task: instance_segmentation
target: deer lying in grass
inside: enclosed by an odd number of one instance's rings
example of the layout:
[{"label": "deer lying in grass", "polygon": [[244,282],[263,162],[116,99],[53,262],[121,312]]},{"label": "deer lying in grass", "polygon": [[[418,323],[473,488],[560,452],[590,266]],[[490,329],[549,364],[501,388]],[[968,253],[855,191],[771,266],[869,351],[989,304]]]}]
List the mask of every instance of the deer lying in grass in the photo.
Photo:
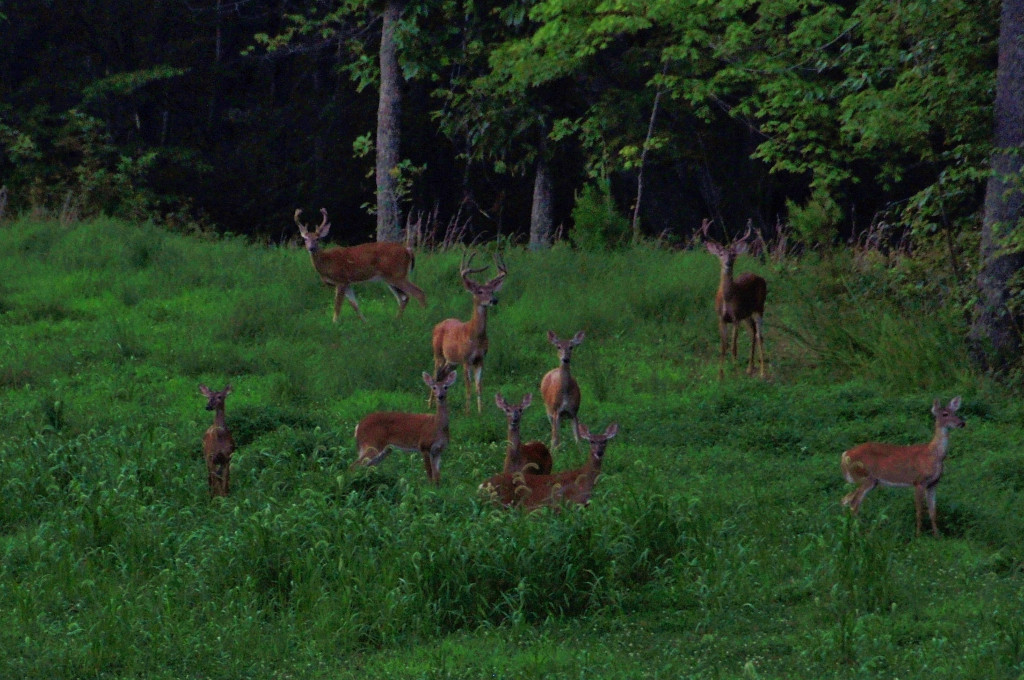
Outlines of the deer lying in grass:
[{"label": "deer lying in grass", "polygon": [[415,414],[396,412],[375,412],[364,417],[357,426],[355,432],[358,456],[352,467],[376,465],[388,455],[393,448],[421,452],[428,480],[439,485],[441,456],[449,441],[449,416],[446,396],[449,388],[455,381],[457,376],[456,371],[444,368],[436,381],[426,371],[421,376],[438,403],[436,414]]},{"label": "deer lying in grass", "polygon": [[751,232],[750,226],[744,235],[727,246],[708,240],[707,235],[711,220],[704,220],[701,229],[706,241],[706,249],[719,259],[721,265],[720,284],[715,297],[715,308],[719,323],[720,345],[719,378],[723,377],[729,334],[728,326],[732,323],[732,349],[733,361],[737,359],[739,324],[746,320],[752,336],[752,343],[747,373],[752,375],[754,368],[755,349],[760,355],[760,377],[765,377],[765,364],[762,327],[767,288],[765,280],[760,276],[750,273],[745,273],[733,279],[733,266],[737,256],[746,252],[748,247],[747,241]]},{"label": "deer lying in grass", "polygon": [[595,484],[600,474],[602,462],[608,440],[617,435],[618,427],[614,422],[600,435],[590,433],[581,422],[579,428],[580,436],[590,444],[589,458],[583,467],[559,473],[544,475],[535,475],[527,473],[503,473],[493,476],[480,485],[480,492],[505,506],[521,507],[530,510],[542,507],[557,507],[564,503],[588,504]]},{"label": "deer lying in grass", "polygon": [[842,504],[850,507],[853,514],[857,513],[864,496],[879,483],[889,486],[914,487],[916,518],[916,534],[920,535],[922,524],[923,506],[926,500],[933,533],[938,538],[939,532],[936,521],[936,507],[935,492],[943,472],[943,465],[948,449],[950,428],[963,428],[966,422],[955,414],[961,404],[961,397],[955,397],[945,408],[937,398],[933,403],[932,412],[935,419],[935,432],[930,443],[905,446],[872,442],[862,444],[843,453],[841,459],[841,469],[846,481],[858,485],[856,489],[843,498]]},{"label": "deer lying in grass", "polygon": [[521,420],[524,410],[532,403],[532,394],[527,393],[519,405],[511,405],[507,403],[501,394],[497,393],[495,397],[496,404],[506,415],[508,426],[508,445],[503,469],[504,473],[526,472],[543,475],[550,474],[552,467],[552,458],[548,447],[538,441],[532,441],[522,444],[520,433]]},{"label": "deer lying in grass", "polygon": [[231,434],[226,425],[225,410],[225,400],[232,390],[230,383],[221,391],[210,390],[205,384],[199,384],[199,391],[208,399],[206,409],[215,412],[213,424],[204,432],[203,441],[204,458],[208,472],[209,491],[211,496],[228,496],[230,488],[230,462],[236,447]]},{"label": "deer lying in grass", "polygon": [[[433,328],[432,343],[435,371],[446,365],[462,365],[465,373],[466,395],[465,411],[469,414],[471,397],[471,382],[475,382],[478,412],[482,412],[481,386],[482,380],[482,365],[488,349],[488,341],[486,330],[488,308],[499,303],[496,294],[502,286],[508,270],[499,254],[494,256],[497,275],[486,283],[479,283],[470,279],[468,275],[482,271],[487,267],[473,269],[469,268],[475,253],[460,264],[460,274],[464,288],[473,296],[473,312],[470,320],[465,322],[452,318],[441,321]],[[434,398],[432,394],[427,406]]]},{"label": "deer lying in grass", "polygon": [[557,449],[559,442],[560,426],[563,417],[571,420],[575,441],[579,442],[578,418],[581,396],[578,384],[570,373],[570,365],[572,350],[584,341],[584,331],[579,331],[570,340],[560,340],[553,331],[548,330],[548,339],[557,349],[560,362],[559,367],[551,370],[543,376],[540,387],[545,404],[547,415],[551,425],[551,450]]},{"label": "deer lying in grass", "polygon": [[300,221],[301,209],[296,209],[294,218],[311,258],[313,266],[325,284],[335,287],[333,321],[337,322],[343,297],[347,299],[361,320],[367,321],[360,310],[352,284],[366,281],[383,280],[395,296],[399,305],[397,317],[401,317],[411,295],[423,306],[427,303],[424,292],[408,280],[408,275],[414,265],[414,255],[412,249],[398,243],[367,243],[354,246],[324,250],[320,248],[320,242],[327,234],[330,228],[326,210],[321,207],[322,223],[312,232]]}]

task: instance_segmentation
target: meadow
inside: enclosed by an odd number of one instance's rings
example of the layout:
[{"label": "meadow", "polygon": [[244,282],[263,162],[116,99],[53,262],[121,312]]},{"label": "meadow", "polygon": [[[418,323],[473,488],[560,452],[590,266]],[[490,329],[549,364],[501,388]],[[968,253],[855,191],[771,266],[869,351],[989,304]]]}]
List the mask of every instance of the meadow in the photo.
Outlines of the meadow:
[{"label": "meadow", "polygon": [[[508,279],[489,318],[483,413],[465,413],[462,374],[450,393],[451,437],[436,488],[427,481],[418,455],[395,452],[375,469],[350,471],[357,420],[374,409],[426,411],[422,371],[431,371],[430,330],[441,318],[469,318],[470,299],[457,278],[460,251],[419,253],[411,279],[427,293],[427,308],[411,303],[399,321],[393,296],[379,282],[357,286],[365,324],[346,305],[337,324],[331,323],[331,290],[319,283],[305,251],[102,219],[73,224],[23,219],[0,224],[0,490],[0,677],[11,678],[769,678],[1020,678],[1024,672],[1024,414],[1019,391],[972,371],[966,356],[962,313],[939,296],[947,283],[933,267],[886,268],[880,258],[843,251],[768,262],[742,256],[736,272],[757,271],[769,281],[765,334],[770,363],[766,380],[745,376],[743,360],[718,377],[717,332],[712,303],[720,266],[708,252],[642,246],[615,252],[577,252],[563,244],[539,254],[507,246]],[[501,468],[507,427],[493,395],[536,397],[523,419],[522,438],[548,440],[549,430],[537,383],[558,362],[546,332],[587,332],[572,362],[583,396],[581,420],[594,431],[618,422],[591,505],[529,514],[495,507],[477,495],[477,484]],[[838,473],[840,452],[863,441],[924,442],[932,436],[931,400],[962,395],[966,428],[954,432],[937,501],[942,538],[915,537],[912,492],[876,488],[853,519],[838,503],[851,488]],[[209,498],[200,438],[212,420],[197,386],[229,383],[226,419],[238,443],[229,498]],[[587,453],[565,427],[554,469],[580,466]]]}]

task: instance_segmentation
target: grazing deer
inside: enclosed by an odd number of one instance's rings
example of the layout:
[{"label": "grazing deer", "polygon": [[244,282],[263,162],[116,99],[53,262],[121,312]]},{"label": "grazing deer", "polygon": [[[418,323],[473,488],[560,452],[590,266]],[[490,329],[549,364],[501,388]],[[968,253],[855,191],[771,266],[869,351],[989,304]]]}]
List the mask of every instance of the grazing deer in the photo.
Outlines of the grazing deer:
[{"label": "grazing deer", "polygon": [[320,249],[320,240],[326,236],[330,228],[326,210],[321,207],[322,223],[312,232],[300,221],[301,209],[296,209],[294,217],[315,269],[325,284],[335,287],[333,322],[337,322],[343,297],[347,299],[361,320],[367,321],[360,310],[352,284],[366,281],[383,280],[395,295],[399,306],[397,318],[401,317],[411,294],[423,307],[427,303],[423,291],[408,280],[408,275],[414,265],[414,255],[412,249],[398,243],[367,243],[349,247],[342,247],[325,250]]},{"label": "grazing deer", "polygon": [[579,425],[580,436],[591,444],[589,458],[583,467],[555,474],[537,475],[522,472],[497,474],[480,485],[480,491],[505,506],[523,507],[530,510],[546,506],[557,507],[564,503],[588,504],[594,486],[600,474],[602,461],[608,441],[617,434],[618,426],[614,422],[600,435],[590,433],[583,424]]},{"label": "grazing deer", "polygon": [[552,468],[552,458],[548,447],[538,441],[532,441],[522,444],[520,434],[521,417],[524,411],[532,402],[532,394],[527,393],[519,405],[509,405],[500,393],[496,393],[495,400],[496,404],[506,415],[508,426],[508,446],[504,463],[503,473],[527,472],[532,474],[549,475]]},{"label": "grazing deer", "polygon": [[948,450],[950,428],[963,428],[966,422],[955,414],[962,402],[959,396],[952,399],[945,408],[937,398],[933,403],[932,412],[935,418],[935,433],[930,443],[905,446],[872,442],[861,444],[843,453],[841,459],[841,469],[846,481],[858,485],[856,489],[843,498],[842,504],[850,507],[853,514],[857,513],[864,496],[879,483],[889,486],[914,487],[916,516],[916,533],[920,535],[922,524],[923,505],[926,500],[933,533],[938,538],[939,532],[936,522],[936,507],[935,492],[943,472],[943,463]]},{"label": "grazing deer", "polygon": [[425,371],[421,376],[438,403],[436,414],[415,414],[395,412],[375,412],[364,417],[358,424],[355,431],[358,456],[352,467],[377,465],[393,448],[421,452],[428,480],[439,485],[441,456],[449,441],[449,416],[446,395],[449,388],[456,380],[456,371],[445,368],[436,380]]},{"label": "grazing deer", "polygon": [[199,384],[200,393],[209,400],[205,409],[215,411],[213,424],[204,432],[203,441],[204,458],[208,472],[209,491],[211,496],[228,496],[230,488],[230,464],[232,455],[236,447],[232,436],[226,425],[225,412],[225,400],[232,390],[230,383],[221,391],[210,390],[205,384]]},{"label": "grazing deer", "polygon": [[[469,275],[483,271],[486,267],[474,269],[469,268],[475,253],[466,261],[464,253],[460,268],[460,274],[464,288],[472,294],[474,307],[471,319],[465,322],[452,318],[441,321],[433,328],[432,343],[435,371],[440,371],[444,366],[462,364],[465,373],[466,395],[465,412],[470,413],[471,381],[475,383],[478,411],[482,413],[481,387],[483,362],[488,349],[488,340],[486,332],[487,310],[498,303],[496,295],[502,286],[508,270],[503,259],[496,253],[494,257],[497,275],[486,283],[478,283],[470,279]],[[428,406],[435,396],[431,395],[428,401]]]},{"label": "grazing deer", "polygon": [[571,419],[574,438],[579,442],[578,417],[581,397],[579,386],[570,373],[570,365],[572,350],[584,341],[584,331],[579,331],[570,340],[560,340],[553,331],[548,330],[548,340],[557,348],[560,366],[551,370],[543,376],[540,387],[545,404],[547,415],[551,425],[551,450],[558,447],[561,421],[563,417]]},{"label": "grazing deer", "polygon": [[[752,344],[747,373],[752,375],[756,348],[760,359],[760,377],[764,378],[765,370],[762,325],[767,288],[765,280],[760,276],[750,273],[745,273],[733,279],[733,266],[737,256],[746,252],[751,229],[748,225],[747,232],[739,239],[726,246],[706,239],[707,251],[719,258],[721,265],[720,284],[715,297],[715,308],[719,323],[720,347],[719,378],[723,378],[729,336],[728,327],[732,323],[732,352],[734,362],[737,357],[737,347],[740,322],[747,320],[752,336]],[[702,223],[702,233],[706,238],[711,221],[706,219]]]}]

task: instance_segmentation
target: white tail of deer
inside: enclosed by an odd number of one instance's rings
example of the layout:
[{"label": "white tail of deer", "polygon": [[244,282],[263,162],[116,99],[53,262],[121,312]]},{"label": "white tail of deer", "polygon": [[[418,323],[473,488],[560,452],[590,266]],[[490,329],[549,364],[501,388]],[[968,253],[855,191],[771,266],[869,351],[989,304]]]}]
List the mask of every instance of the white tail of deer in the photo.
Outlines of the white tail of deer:
[{"label": "white tail of deer", "polygon": [[230,383],[221,391],[212,390],[200,383],[199,390],[207,399],[206,409],[215,412],[213,424],[204,433],[203,442],[204,459],[207,467],[210,496],[228,496],[230,489],[230,462],[236,447],[231,434],[226,425],[225,410],[225,400],[232,390]]},{"label": "white tail of deer", "polygon": [[352,467],[376,465],[388,455],[393,448],[421,452],[428,479],[437,485],[440,481],[441,456],[449,441],[449,417],[446,395],[449,388],[455,381],[457,376],[455,371],[444,370],[436,381],[429,373],[424,372],[421,376],[437,401],[437,414],[415,414],[396,412],[375,412],[364,417],[357,426],[355,432],[358,456]]},{"label": "white tail of deer", "polygon": [[733,266],[737,256],[746,252],[751,231],[749,226],[744,236],[727,246],[708,240],[708,231],[711,221],[704,219],[701,230],[705,238],[707,250],[720,260],[721,267],[720,284],[715,297],[715,307],[719,325],[720,349],[719,376],[724,376],[724,366],[729,338],[728,326],[732,323],[732,354],[735,362],[737,355],[739,324],[745,320],[750,328],[752,343],[747,372],[752,375],[754,368],[755,350],[759,352],[761,378],[765,377],[765,364],[762,329],[767,286],[763,278],[751,273],[745,273],[733,279]]},{"label": "white tail of deer", "polygon": [[[507,274],[507,268],[501,255],[495,254],[494,258],[497,275],[486,283],[478,283],[469,278],[470,274],[481,272],[487,267],[473,269],[469,268],[475,253],[466,260],[465,253],[460,264],[460,276],[464,287],[473,297],[473,311],[471,319],[466,322],[452,318],[441,321],[434,328],[432,334],[432,344],[435,372],[441,370],[446,365],[462,365],[465,373],[466,395],[465,409],[468,414],[470,407],[472,383],[475,383],[478,411],[482,413],[481,383],[483,362],[488,349],[488,340],[486,330],[488,308],[498,304],[496,294],[501,288]],[[434,399],[432,394],[428,403]]]},{"label": "white tail of deer", "polygon": [[938,538],[939,532],[936,521],[936,507],[935,492],[943,472],[943,465],[948,449],[950,428],[963,428],[966,422],[955,414],[961,404],[961,397],[954,397],[945,408],[938,399],[934,401],[932,410],[935,420],[934,436],[929,443],[905,446],[872,442],[861,444],[843,453],[841,459],[841,469],[846,481],[857,485],[856,489],[843,498],[842,503],[850,507],[853,514],[856,514],[865,495],[879,483],[889,486],[914,487],[917,535],[921,533],[923,508],[926,501],[933,533]]},{"label": "white tail of deer", "polygon": [[296,209],[294,217],[315,269],[325,284],[335,287],[333,322],[337,322],[343,297],[347,299],[361,320],[366,321],[359,307],[352,284],[368,281],[383,280],[395,296],[399,305],[397,317],[401,317],[411,295],[424,307],[426,303],[425,293],[407,279],[414,264],[414,255],[412,249],[398,243],[367,243],[349,247],[341,247],[324,250],[320,248],[320,242],[327,234],[330,228],[326,210],[321,208],[322,222],[312,231],[300,221],[301,209]]},{"label": "white tail of deer", "polygon": [[583,467],[555,474],[537,475],[526,473],[503,473],[492,477],[480,485],[480,493],[506,506],[522,507],[530,510],[546,506],[557,507],[565,503],[588,504],[595,484],[599,476],[607,442],[617,434],[618,426],[614,422],[601,434],[591,434],[583,424],[579,425],[580,436],[590,444],[589,458]]},{"label": "white tail of deer", "polygon": [[551,425],[551,448],[555,449],[559,444],[560,426],[563,418],[571,419],[574,440],[579,441],[578,414],[581,398],[579,386],[570,373],[570,363],[573,349],[582,343],[585,336],[583,331],[578,332],[569,340],[560,340],[553,331],[548,330],[548,339],[557,349],[560,362],[559,367],[551,370],[543,376],[540,387],[545,404],[547,415]]},{"label": "white tail of deer", "polygon": [[496,393],[495,398],[496,404],[506,415],[508,427],[508,445],[503,468],[504,473],[526,472],[543,475],[550,474],[552,467],[552,458],[548,447],[539,441],[532,441],[522,444],[520,430],[523,412],[532,402],[532,394],[527,393],[518,405],[509,405],[500,393]]}]

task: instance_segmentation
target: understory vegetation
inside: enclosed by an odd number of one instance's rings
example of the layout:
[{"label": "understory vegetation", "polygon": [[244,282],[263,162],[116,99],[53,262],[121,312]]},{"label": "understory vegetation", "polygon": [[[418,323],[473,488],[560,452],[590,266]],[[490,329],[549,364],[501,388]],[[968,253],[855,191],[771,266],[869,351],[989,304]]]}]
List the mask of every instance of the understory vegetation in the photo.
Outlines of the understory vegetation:
[{"label": "understory vegetation", "polygon": [[[426,309],[412,303],[397,321],[395,299],[380,282],[356,286],[366,324],[347,307],[332,325],[330,297],[301,248],[257,246],[241,238],[179,235],[150,226],[100,219],[69,225],[23,220],[0,225],[0,429],[0,677],[19,678],[872,678],[1019,678],[1024,671],[1024,456],[1024,412],[1017,389],[972,373],[964,351],[964,319],[936,268],[890,267],[879,257],[857,257],[848,250],[763,261],[745,255],[735,267],[767,278],[766,345],[771,360],[765,381],[744,375],[750,337],[740,333],[740,359],[718,380],[718,339],[712,303],[719,276],[718,261],[702,249],[673,251],[644,244],[617,251],[580,252],[563,246],[535,253],[503,243],[509,276],[489,317],[483,412],[466,414],[462,370],[450,392],[451,434],[438,488],[428,484],[418,455],[395,452],[374,469],[352,471],[354,425],[371,410],[427,410],[421,372],[431,370],[430,329],[444,317],[469,318],[470,299],[457,278],[460,251],[419,253],[411,279],[427,293]],[[619,423],[590,506],[525,514],[493,507],[477,495],[479,482],[502,468],[507,425],[493,398],[535,395],[522,424],[523,439],[548,440],[550,432],[537,385],[557,360],[547,330],[564,337],[585,330],[572,364],[583,394],[581,420],[594,431]],[[854,520],[838,504],[849,488],[838,473],[840,452],[864,441],[924,442],[932,436],[931,402],[962,394],[966,429],[955,431],[937,501],[941,538],[915,537],[912,492],[877,488]],[[229,498],[208,497],[201,436],[212,420],[197,386],[231,382],[226,419],[238,443]],[[554,469],[582,466],[587,452],[565,426]]]}]

